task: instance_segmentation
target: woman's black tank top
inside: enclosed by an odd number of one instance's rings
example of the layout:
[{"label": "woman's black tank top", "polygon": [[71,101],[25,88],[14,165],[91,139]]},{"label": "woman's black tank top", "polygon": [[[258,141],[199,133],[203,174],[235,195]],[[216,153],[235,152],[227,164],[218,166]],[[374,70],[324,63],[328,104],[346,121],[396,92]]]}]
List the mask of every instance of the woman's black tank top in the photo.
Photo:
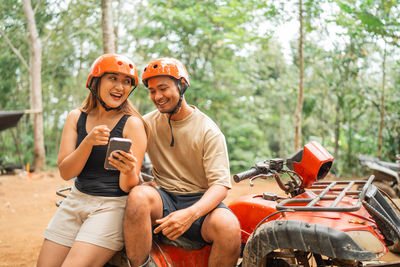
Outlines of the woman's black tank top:
[{"label": "woman's black tank top", "polygon": [[[104,167],[104,163],[106,155],[107,145],[98,145],[93,147],[91,153],[83,169],[75,181],[75,185],[78,190],[86,194],[98,196],[113,197],[123,196],[129,194],[120,189],[119,183],[119,177],[120,173],[119,171],[107,170]],[[77,148],[87,135],[86,126],[87,114],[82,112],[81,113],[77,123],[77,132],[78,136],[76,146]],[[130,115],[124,115],[110,132],[110,137],[122,137],[123,130],[126,122]]]}]

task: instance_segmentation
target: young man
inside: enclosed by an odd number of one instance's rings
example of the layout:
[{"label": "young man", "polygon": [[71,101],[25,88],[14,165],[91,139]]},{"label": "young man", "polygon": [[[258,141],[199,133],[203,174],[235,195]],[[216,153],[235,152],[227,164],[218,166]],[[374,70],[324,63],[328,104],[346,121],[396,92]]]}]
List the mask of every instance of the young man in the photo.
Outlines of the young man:
[{"label": "young man", "polygon": [[153,173],[155,181],[159,187],[154,187],[146,185],[136,186],[130,193],[127,203],[124,224],[124,234],[127,254],[132,266],[156,266],[149,255],[152,242],[152,233],[159,233],[173,241],[181,236],[191,240],[212,244],[209,260],[209,266],[235,266],[239,255],[240,247],[240,226],[236,217],[222,202],[231,186],[228,157],[225,139],[222,133],[212,120],[195,107],[187,104],[183,95],[190,83],[187,71],[181,62],[172,58],[162,58],[150,62],[144,70],[142,77],[142,81],[149,90],[150,98],[158,109],[144,116],[149,126],[150,132],[147,151],[153,166]]}]

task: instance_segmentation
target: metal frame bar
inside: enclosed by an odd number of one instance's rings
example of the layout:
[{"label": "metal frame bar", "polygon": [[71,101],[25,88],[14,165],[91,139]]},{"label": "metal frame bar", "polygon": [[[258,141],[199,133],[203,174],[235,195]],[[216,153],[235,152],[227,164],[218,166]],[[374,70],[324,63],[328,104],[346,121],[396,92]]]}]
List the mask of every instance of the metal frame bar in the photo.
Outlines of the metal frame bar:
[{"label": "metal frame bar", "polygon": [[[372,174],[367,181],[329,181],[317,182],[310,188],[313,192],[322,190],[315,198],[299,199],[286,199],[280,202],[276,207],[277,210],[291,209],[297,211],[317,211],[340,212],[350,212],[359,210],[361,207],[367,190],[372,183],[374,177]],[[358,199],[357,203],[353,206],[345,207],[338,207],[338,204],[342,201],[345,196],[351,196]],[[333,200],[333,203],[329,207],[325,207],[317,206],[321,200]],[[355,185],[361,185],[364,184],[363,188],[361,190],[351,191],[349,190]],[[300,203],[308,203],[304,206],[292,205],[295,204],[299,204]],[[344,187],[334,187],[337,185],[347,185]]]},{"label": "metal frame bar", "polygon": [[71,187],[63,187],[65,188],[61,188],[57,190],[56,191],[56,195],[66,198],[67,196],[67,195],[61,192],[68,191],[69,191],[73,188]]}]

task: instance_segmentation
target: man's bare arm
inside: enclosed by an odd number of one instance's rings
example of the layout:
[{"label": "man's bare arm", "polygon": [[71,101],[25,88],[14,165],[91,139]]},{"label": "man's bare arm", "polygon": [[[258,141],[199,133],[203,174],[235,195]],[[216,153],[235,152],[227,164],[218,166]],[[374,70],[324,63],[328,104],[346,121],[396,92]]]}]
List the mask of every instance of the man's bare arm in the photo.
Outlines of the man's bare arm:
[{"label": "man's bare arm", "polygon": [[227,194],[228,189],[224,186],[220,185],[212,185],[204,194],[201,199],[191,206],[185,209],[175,211],[171,213],[167,216],[156,221],[156,223],[160,224],[154,231],[154,233],[162,232],[164,236],[172,240],[176,239],[180,236],[187,230],[188,230],[194,221],[208,213],[216,207],[220,202],[224,200]]}]

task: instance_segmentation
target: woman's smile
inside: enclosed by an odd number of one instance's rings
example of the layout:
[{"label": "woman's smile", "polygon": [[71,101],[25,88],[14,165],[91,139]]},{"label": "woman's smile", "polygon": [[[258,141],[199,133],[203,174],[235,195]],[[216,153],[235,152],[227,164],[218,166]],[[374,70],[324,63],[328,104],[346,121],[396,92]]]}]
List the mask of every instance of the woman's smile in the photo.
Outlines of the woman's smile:
[{"label": "woman's smile", "polygon": [[121,93],[111,92],[110,95],[111,96],[113,100],[118,101],[122,98],[123,94]]}]

